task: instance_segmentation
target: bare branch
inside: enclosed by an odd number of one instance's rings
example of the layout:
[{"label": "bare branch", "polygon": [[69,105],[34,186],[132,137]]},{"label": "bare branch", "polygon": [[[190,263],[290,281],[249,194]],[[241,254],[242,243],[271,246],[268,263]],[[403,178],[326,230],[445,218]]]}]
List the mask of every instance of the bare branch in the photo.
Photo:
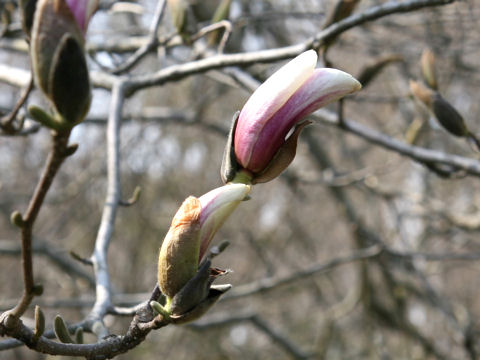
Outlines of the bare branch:
[{"label": "bare branch", "polygon": [[134,54],[130,57],[122,64],[116,68],[111,72],[114,74],[120,74],[131,69],[133,67],[149,52],[154,49],[157,44],[157,33],[165,10],[166,0],[161,0],[157,3],[157,7],[150,28],[149,32],[148,41],[136,50]]},{"label": "bare branch", "polygon": [[[107,313],[112,304],[111,297],[111,286],[107,258],[108,249],[113,233],[117,210],[121,199],[120,178],[120,127],[124,97],[124,88],[122,82],[118,82],[113,86],[109,117],[107,127],[107,174],[108,180],[106,197],[102,214],[102,218],[95,243],[95,247],[91,259],[94,265],[96,282],[96,302],[88,317],[91,321],[92,329],[95,323],[103,324],[103,318]],[[100,338],[108,335],[104,326],[96,327],[102,331],[97,334]]]},{"label": "bare branch", "polygon": [[390,137],[384,134],[353,121],[349,119],[343,119],[342,123],[338,122],[336,113],[322,109],[315,113],[322,123],[336,126],[343,130],[350,132],[372,143],[380,146],[386,149],[394,151],[401,155],[406,156],[418,162],[425,164],[440,164],[450,166],[453,171],[457,171],[462,170],[469,174],[476,176],[480,176],[480,161],[473,159],[424,148],[411,145]]},{"label": "bare branch", "polygon": [[255,294],[259,294],[276,288],[282,286],[294,283],[316,274],[329,271],[338,266],[361,260],[368,259],[377,256],[381,253],[381,247],[375,246],[368,248],[359,250],[350,255],[342,257],[339,257],[325,263],[315,264],[305,269],[286,276],[280,277],[265,278],[248,284],[238,286],[225,295],[220,301],[224,301],[231,300]]}]

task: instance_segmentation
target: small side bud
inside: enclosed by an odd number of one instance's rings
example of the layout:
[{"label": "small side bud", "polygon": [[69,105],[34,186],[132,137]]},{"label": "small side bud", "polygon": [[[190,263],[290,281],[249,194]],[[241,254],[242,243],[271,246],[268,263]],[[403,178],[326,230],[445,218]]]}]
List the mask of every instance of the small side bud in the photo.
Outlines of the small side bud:
[{"label": "small side bud", "polygon": [[43,285],[39,284],[35,284],[33,287],[32,291],[35,296],[40,296],[42,295],[44,290]]},{"label": "small side bud", "polygon": [[75,342],[78,344],[83,344],[84,342],[83,332],[83,328],[82,327],[78,327],[75,331],[74,338],[75,336]]},{"label": "small side bud", "polygon": [[435,66],[435,56],[433,52],[429,49],[425,49],[422,53],[421,60],[421,66],[422,76],[426,84],[432,89],[437,90],[438,86],[436,73]]},{"label": "small side bud", "polygon": [[60,315],[57,315],[54,320],[54,330],[55,334],[59,341],[63,343],[74,343],[74,342],[70,335],[67,327],[63,319]]},{"label": "small side bud", "polygon": [[35,308],[35,318],[34,337],[36,341],[41,336],[42,336],[45,330],[45,317],[42,311],[38,305],[36,305]]},{"label": "small side bud", "polygon": [[79,146],[77,143],[76,143],[68,146],[65,150],[65,156],[68,157],[73,155],[77,150]]},{"label": "small side bud", "polygon": [[[228,19],[230,8],[232,1],[233,0],[221,0],[211,20],[211,23],[214,24],[224,20]],[[217,30],[208,35],[208,39],[209,45],[213,45],[219,42],[220,32],[221,31]]]},{"label": "small side bud", "polygon": [[16,210],[13,212],[12,213],[10,219],[12,224],[20,228],[22,228],[25,224],[25,222],[20,212]]},{"label": "small side bud", "polygon": [[438,93],[434,97],[432,103],[432,110],[435,116],[441,125],[450,133],[456,136],[465,137],[469,135],[469,131],[465,123],[463,118],[455,108]]},{"label": "small side bud", "polygon": [[431,110],[432,110],[432,104],[435,93],[434,91],[428,88],[421,83],[413,80],[410,80],[409,84],[411,93],[412,93],[414,97],[421,101],[425,106]]}]

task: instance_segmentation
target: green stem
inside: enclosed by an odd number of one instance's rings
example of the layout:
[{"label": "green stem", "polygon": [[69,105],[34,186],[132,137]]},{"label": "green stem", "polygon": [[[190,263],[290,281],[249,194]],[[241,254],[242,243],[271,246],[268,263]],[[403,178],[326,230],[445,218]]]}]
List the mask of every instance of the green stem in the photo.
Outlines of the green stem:
[{"label": "green stem", "polygon": [[247,185],[251,185],[252,183],[253,174],[244,169],[238,171],[235,176],[231,183],[242,183]]}]

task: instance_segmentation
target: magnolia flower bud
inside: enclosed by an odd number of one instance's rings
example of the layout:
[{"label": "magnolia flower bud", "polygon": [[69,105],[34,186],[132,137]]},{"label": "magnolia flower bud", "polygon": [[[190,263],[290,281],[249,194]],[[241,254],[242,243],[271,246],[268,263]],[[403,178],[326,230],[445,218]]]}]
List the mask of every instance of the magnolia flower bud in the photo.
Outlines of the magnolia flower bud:
[{"label": "magnolia flower bud", "polygon": [[90,17],[96,8],[98,1],[76,0],[38,0],[31,33],[31,51],[32,68],[36,84],[51,101],[59,117],[58,121],[73,125],[83,120],[89,109],[91,98],[90,83],[84,49],[84,33]]},{"label": "magnolia flower bud", "polygon": [[[232,181],[237,174],[237,170],[241,169],[253,184],[271,180],[283,171],[294,158],[296,147],[291,144],[296,144],[296,140],[289,142],[286,138],[291,131],[292,135],[298,138],[300,131],[295,131],[300,121],[313,112],[326,105],[360,89],[362,85],[350,75],[339,70],[326,68],[314,69],[317,62],[317,55],[315,51],[310,50],[303,53],[282,67],[261,85],[251,96],[241,111],[237,121],[232,128],[232,134],[229,138],[231,144],[227,144],[224,160],[231,163],[222,167],[222,178],[224,182]],[[275,173],[268,173],[271,169]]]},{"label": "magnolia flower bud", "polygon": [[200,246],[199,236],[200,226],[200,216],[201,208],[200,201],[196,198],[191,196],[185,200],[173,218],[170,228],[162,244],[159,256],[158,269],[158,281],[162,293],[171,298],[192,278],[194,277],[197,271]]},{"label": "magnolia flower bud", "polygon": [[250,189],[249,185],[239,184],[230,184],[213,190],[199,198],[191,196],[186,199],[173,218],[170,228],[161,246],[158,264],[158,281],[160,289],[167,298],[166,311],[178,316],[190,311],[208,299],[212,300],[210,292],[210,286],[216,276],[225,273],[218,270],[214,271],[210,270],[210,260],[206,260],[200,265],[202,259],[213,237],[218,229],[238,205],[247,195]]}]

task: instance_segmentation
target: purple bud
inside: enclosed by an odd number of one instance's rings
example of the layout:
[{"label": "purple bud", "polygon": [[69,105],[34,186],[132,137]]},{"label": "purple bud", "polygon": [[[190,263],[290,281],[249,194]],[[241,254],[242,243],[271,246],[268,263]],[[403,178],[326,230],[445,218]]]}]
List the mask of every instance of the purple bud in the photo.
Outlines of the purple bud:
[{"label": "purple bud", "polygon": [[234,136],[234,149],[237,161],[242,168],[252,174],[253,178],[264,171],[272,161],[277,153],[285,143],[287,134],[304,118],[318,109],[348,94],[358,91],[361,87],[360,83],[350,75],[339,70],[326,68],[314,69],[317,59],[316,53],[310,49],[288,63],[269,78],[254,92],[240,113]]},{"label": "purple bud", "polygon": [[199,263],[218,229],[238,205],[248,194],[250,186],[242,184],[230,184],[210,191],[199,198],[191,196],[185,200],[173,218],[170,228],[161,246],[158,264],[158,280],[161,290],[167,297],[172,298],[197,274]]}]

